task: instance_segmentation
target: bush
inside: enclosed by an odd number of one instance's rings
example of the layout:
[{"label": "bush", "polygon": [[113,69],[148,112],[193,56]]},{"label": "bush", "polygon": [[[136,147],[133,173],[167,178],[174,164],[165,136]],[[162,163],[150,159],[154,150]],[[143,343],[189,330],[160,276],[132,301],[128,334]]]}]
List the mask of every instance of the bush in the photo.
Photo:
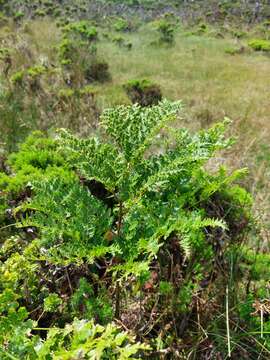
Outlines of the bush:
[{"label": "bush", "polygon": [[25,74],[24,71],[19,71],[15,73],[10,77],[10,81],[14,84],[22,85]]},{"label": "bush", "polygon": [[97,81],[102,82],[107,81],[110,79],[109,66],[105,61],[100,61],[96,59],[94,59],[85,70],[85,79],[90,82]]},{"label": "bush", "polygon": [[246,50],[245,47],[241,46],[242,47],[229,47],[225,49],[225,53],[231,55],[243,54],[245,51]]},{"label": "bush", "polygon": [[262,51],[266,52],[270,51],[270,41],[268,40],[257,39],[253,39],[248,42],[249,47],[256,51]]},{"label": "bush", "polygon": [[114,24],[113,26],[115,31],[122,32],[126,32],[131,30],[131,26],[129,22],[126,20],[122,18],[119,18]]},{"label": "bush", "polygon": [[125,49],[131,50],[132,46],[132,43],[125,40],[125,38],[121,36],[114,36],[112,39],[112,41],[120,47],[127,48]]},{"label": "bush", "polygon": [[160,33],[160,37],[159,41],[162,43],[172,44],[174,40],[174,27],[171,23],[164,19],[158,22],[157,28],[159,33]]},{"label": "bush", "polygon": [[74,22],[67,25],[63,28],[63,32],[67,34],[73,35],[79,35],[79,36],[82,40],[91,41],[96,41],[98,36],[98,33],[96,27],[92,26],[89,22],[85,21],[82,21],[78,22]]},{"label": "bush", "polygon": [[64,69],[68,70],[68,74],[69,78],[68,83],[71,86],[83,86],[88,82],[98,81],[103,82],[110,79],[109,68],[108,64],[104,60],[100,60],[97,56],[97,48],[94,41],[97,40],[97,33],[96,28],[92,27],[85,20],[77,23],[71,23],[63,28],[64,35],[61,42],[58,47],[59,60]]},{"label": "bush", "polygon": [[124,88],[128,96],[132,102],[133,103],[137,103],[143,106],[149,106],[158,104],[159,100],[160,102],[162,98],[161,90],[159,86],[146,79],[141,79],[143,80],[130,80],[126,85],[125,83]]},{"label": "bush", "polygon": [[20,11],[16,12],[14,15],[14,19],[15,21],[19,21],[24,17],[24,13]]}]

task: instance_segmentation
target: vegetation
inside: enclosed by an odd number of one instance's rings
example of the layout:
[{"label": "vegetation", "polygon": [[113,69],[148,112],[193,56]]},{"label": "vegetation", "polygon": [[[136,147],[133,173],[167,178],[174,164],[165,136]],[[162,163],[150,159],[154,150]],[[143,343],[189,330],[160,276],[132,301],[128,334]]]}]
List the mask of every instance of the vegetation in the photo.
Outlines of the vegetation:
[{"label": "vegetation", "polygon": [[141,79],[143,80],[130,80],[126,85],[125,83],[124,88],[128,96],[132,102],[133,103],[137,103],[143,106],[145,106],[156,105],[162,98],[161,90],[159,86],[146,79]]},{"label": "vegetation", "polygon": [[38,1],[0,0],[0,126],[0,359],[181,359],[269,359],[270,350],[269,249],[269,179],[270,171],[268,78],[269,70],[269,4],[264,1],[161,1],[144,0]]},{"label": "vegetation", "polygon": [[160,34],[160,40],[159,38],[160,43],[163,43],[172,44],[174,39],[174,29],[173,24],[163,19],[158,24],[157,28]]},{"label": "vegetation", "polygon": [[254,39],[255,40],[250,40],[248,44],[250,47],[256,51],[270,51],[270,41],[266,40]]}]

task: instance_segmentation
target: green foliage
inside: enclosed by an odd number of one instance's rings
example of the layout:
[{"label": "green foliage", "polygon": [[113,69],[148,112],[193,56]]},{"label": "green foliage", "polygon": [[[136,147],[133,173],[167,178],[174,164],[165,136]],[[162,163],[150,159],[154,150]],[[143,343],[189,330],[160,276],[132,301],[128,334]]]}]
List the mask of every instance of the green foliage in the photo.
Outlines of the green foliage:
[{"label": "green foliage", "polygon": [[9,59],[11,55],[11,50],[8,48],[0,48],[0,60],[3,61],[7,61],[7,59]]},{"label": "green foliage", "polygon": [[8,359],[17,359],[17,355],[21,358],[37,359],[34,356],[34,348],[36,341],[35,337],[30,341],[29,333],[33,326],[33,322],[27,319],[28,314],[25,308],[19,307],[18,296],[11,290],[6,290],[0,294],[1,307],[0,305],[0,353],[1,359],[7,360]]},{"label": "green foliage", "polygon": [[113,26],[116,31],[120,32],[124,32],[129,31],[131,27],[129,22],[125,19],[121,18],[118,18],[115,22]]},{"label": "green foliage", "polygon": [[174,40],[174,34],[175,30],[174,26],[170,22],[165,19],[163,19],[159,21],[157,25],[157,29],[160,34],[160,42],[163,43],[172,44]]},{"label": "green foliage", "polygon": [[[96,324],[92,321],[80,320],[75,319],[72,324],[67,324],[64,329],[58,328],[51,328],[45,341],[43,341],[37,336],[30,337],[29,334],[35,324],[31,321],[23,322],[26,313],[20,308],[16,316],[16,322],[9,317],[10,327],[13,331],[12,337],[10,335],[8,325],[1,327],[0,335],[5,332],[5,347],[0,348],[1,359],[5,360],[10,359],[19,359],[26,358],[31,360],[38,359],[42,360],[49,359],[69,360],[82,358],[87,359],[102,359],[106,360],[117,359],[135,359],[138,355],[149,351],[150,347],[145,344],[139,342],[135,342],[134,338],[126,332],[120,331],[112,322],[104,327],[100,325]],[[5,300],[12,301],[12,294],[5,294]]]},{"label": "green foliage", "polygon": [[46,68],[43,66],[37,65],[39,66],[34,66],[27,69],[27,75],[29,75],[29,77],[33,78],[33,79],[37,77],[38,77],[46,72]]},{"label": "green foliage", "polygon": [[72,41],[66,38],[64,38],[59,45],[58,49],[59,53],[59,58],[61,62],[62,65],[66,65],[70,64],[72,60],[71,59],[73,55],[75,48],[75,47]]},{"label": "green foliage", "polygon": [[19,71],[15,73],[11,76],[10,81],[15,84],[22,85],[23,80],[24,76],[24,72],[23,71]]},{"label": "green foliage", "polygon": [[[0,320],[7,324],[0,336],[0,345],[5,344],[2,357],[53,359],[72,359],[82,355],[86,358],[99,354],[100,359],[123,359],[144,356],[145,345],[136,342],[126,333],[120,332],[111,321],[116,317],[128,323],[137,320],[136,326],[146,326],[150,340],[153,335],[149,321],[149,314],[153,308],[154,297],[148,296],[151,291],[157,298],[155,325],[159,329],[174,320],[177,325],[196,310],[196,299],[202,291],[201,283],[213,273],[221,283],[224,273],[215,271],[215,264],[226,258],[228,250],[241,240],[250,219],[251,196],[239,186],[232,184],[246,174],[246,170],[238,170],[229,175],[223,167],[214,173],[208,172],[205,166],[218,150],[226,149],[233,143],[224,136],[229,121],[225,120],[209,129],[192,134],[185,129],[172,126],[182,109],[182,103],[163,100],[157,105],[143,107],[139,105],[121,106],[104,111],[101,117],[99,132],[87,138],[80,138],[65,130],[60,131],[57,139],[50,139],[39,133],[33,134],[8,161],[12,175],[1,173],[1,202],[2,225],[17,222],[6,234],[0,254],[0,269],[1,291],[8,300],[2,301],[4,308]],[[138,303],[139,295],[141,304],[139,317],[136,308],[124,305]],[[15,340],[11,337],[15,330],[19,335]],[[46,332],[42,340],[38,329]],[[220,244],[220,239],[225,239],[225,244]]]},{"label": "green foliage", "polygon": [[44,311],[47,312],[53,312],[57,311],[58,307],[60,306],[62,302],[58,295],[54,293],[51,293],[46,299],[45,297],[44,304]]},{"label": "green foliage", "polygon": [[92,41],[97,40],[98,33],[96,28],[86,21],[79,21],[81,22],[77,22],[71,23],[65,26],[63,30],[65,34],[66,33],[72,35],[79,35],[80,39],[88,41]]},{"label": "green foliage", "polygon": [[120,35],[117,35],[112,38],[113,43],[117,44],[120,47],[125,48],[129,50],[131,50],[132,46],[132,43],[128,41],[126,41],[124,37]]},{"label": "green foliage", "polygon": [[101,324],[105,324],[113,319],[113,309],[111,301],[108,297],[105,289],[101,287],[95,295],[93,287],[85,278],[81,278],[79,282],[79,286],[74,293],[71,298],[71,305],[74,315],[78,317],[90,320],[94,318]]},{"label": "green foliage", "polygon": [[[41,183],[34,183],[33,188],[37,193],[34,199],[16,210],[19,211],[31,210],[36,212],[29,220],[29,218],[22,219],[21,227],[37,227],[41,229],[41,245],[46,253],[46,258],[53,258],[55,262],[65,262],[80,261],[84,258],[91,262],[98,253],[105,254],[111,250],[107,245],[104,235],[111,225],[111,218],[110,213],[99,200],[94,197],[75,180],[70,180],[68,188],[65,180],[56,179]],[[51,194],[49,203],[44,207],[49,192]],[[73,205],[79,202],[79,208]]]},{"label": "green foliage", "polygon": [[[66,326],[65,329],[51,329],[46,340],[38,350],[38,359],[54,359],[69,360],[81,358],[88,359],[120,360],[131,359],[135,359],[142,351],[149,350],[149,346],[139,343],[140,342],[135,343],[134,338],[125,333],[120,331],[114,324],[110,324],[105,327],[100,325],[96,325],[91,321],[80,320],[76,320],[71,324]],[[49,355],[53,353],[53,357]]]},{"label": "green foliage", "polygon": [[26,142],[21,146],[19,152],[10,156],[8,160],[8,163],[12,171],[17,176],[9,176],[4,173],[0,173],[0,187],[2,192],[0,199],[0,224],[4,224],[8,222],[8,213],[5,212],[9,208],[8,204],[13,204],[13,207],[19,204],[21,200],[28,196],[32,190],[32,185],[34,181],[40,181],[44,176],[48,179],[52,179],[58,176],[65,180],[74,178],[71,171],[66,167],[64,157],[59,154],[56,150],[56,146],[54,140],[46,138],[41,132],[37,132],[27,138]]},{"label": "green foliage", "polygon": [[245,50],[245,48],[243,47],[229,47],[225,49],[225,53],[231,55],[243,54]]},{"label": "green foliage", "polygon": [[[73,22],[67,25],[63,29],[63,35],[62,40],[58,47],[58,52],[60,63],[68,69],[69,73],[74,74],[72,77],[76,81],[82,86],[82,82],[92,82],[97,81],[102,82],[110,79],[109,68],[107,62],[98,58],[96,53],[97,49],[93,42],[97,40],[97,36],[98,34],[96,28],[92,26],[86,21],[82,21],[78,22]],[[81,81],[81,77],[83,77],[83,81]]]},{"label": "green foliage", "polygon": [[17,21],[18,21],[24,17],[24,13],[21,11],[19,11],[15,13],[14,16],[14,20]]},{"label": "green foliage", "polygon": [[164,281],[160,281],[159,286],[159,290],[161,295],[168,295],[172,294],[173,290],[172,284],[170,282]]},{"label": "green foliage", "polygon": [[248,42],[249,47],[256,51],[262,51],[266,52],[270,51],[270,42],[269,40],[257,39],[253,39]]},{"label": "green foliage", "polygon": [[132,102],[133,103],[137,103],[143,106],[157,105],[160,100],[161,102],[162,96],[162,95],[160,87],[156,84],[146,79],[139,80],[135,79],[136,80],[131,80],[129,81],[123,86],[128,96]]}]

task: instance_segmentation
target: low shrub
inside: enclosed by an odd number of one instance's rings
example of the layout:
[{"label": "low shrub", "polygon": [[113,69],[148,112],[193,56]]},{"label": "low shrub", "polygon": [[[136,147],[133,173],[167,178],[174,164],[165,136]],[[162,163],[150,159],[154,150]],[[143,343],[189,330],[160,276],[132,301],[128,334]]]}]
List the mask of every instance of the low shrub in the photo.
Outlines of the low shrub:
[{"label": "low shrub", "polygon": [[157,25],[157,29],[160,34],[160,40],[159,38],[160,43],[172,44],[174,40],[175,27],[168,21],[164,19],[163,19],[159,21]]},{"label": "low shrub", "polygon": [[246,50],[244,46],[240,46],[242,47],[229,47],[225,49],[225,53],[231,55],[243,54],[245,51]]},{"label": "low shrub", "polygon": [[90,82],[96,81],[101,82],[107,81],[110,79],[109,66],[107,62],[98,60],[99,59],[93,59],[93,60],[85,70],[84,75],[85,73],[85,79]]},{"label": "low shrub", "polygon": [[97,47],[95,43],[97,39],[97,33],[96,28],[90,25],[85,20],[77,23],[71,23],[65,26],[63,30],[63,37],[61,42],[58,47],[58,54],[60,62],[63,67],[63,69],[68,71],[68,78],[69,76],[68,84],[71,86],[83,86],[88,82],[92,82],[96,81],[103,82],[110,79],[109,67],[108,63],[103,60],[98,58],[97,53]]},{"label": "low shrub", "polygon": [[112,39],[113,43],[117,44],[120,47],[128,49],[126,50],[131,50],[132,48],[132,43],[128,41],[125,40],[125,38],[119,35],[118,36],[114,36]]},{"label": "low shrub", "polygon": [[270,50],[270,42],[269,40],[257,39],[253,39],[248,42],[249,47],[256,51],[260,51],[269,52]]},{"label": "low shrub", "polygon": [[137,103],[143,106],[149,106],[158,104],[158,102],[162,100],[162,95],[160,87],[154,83],[146,79],[139,80],[135,79],[136,80],[131,80],[125,84],[123,86],[128,96],[132,102],[133,103]]},{"label": "low shrub", "polygon": [[25,74],[24,71],[17,71],[17,72],[12,75],[11,74],[10,80],[13,84],[20,85],[22,85]]},{"label": "low shrub", "polygon": [[81,21],[79,22],[73,22],[67,25],[63,28],[63,32],[67,34],[73,35],[79,35],[79,36],[82,40],[91,41],[96,41],[98,37],[98,33],[97,29],[88,22],[86,21]]},{"label": "low shrub", "polygon": [[121,18],[119,18],[113,25],[114,30],[120,32],[126,32],[131,30],[131,25],[129,21],[125,19]]}]

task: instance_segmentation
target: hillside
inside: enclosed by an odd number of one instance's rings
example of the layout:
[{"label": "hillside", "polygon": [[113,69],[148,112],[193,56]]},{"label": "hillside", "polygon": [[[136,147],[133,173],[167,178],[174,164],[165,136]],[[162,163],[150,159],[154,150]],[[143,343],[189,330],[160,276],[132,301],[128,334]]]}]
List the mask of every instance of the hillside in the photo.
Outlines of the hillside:
[{"label": "hillside", "polygon": [[261,0],[257,1],[251,0],[241,0],[237,1],[223,0],[210,0],[206,1],[198,0],[170,0],[166,1],[160,0],[156,1],[152,0],[127,0],[123,1],[115,0],[108,1],[104,0],[58,0],[54,1],[50,0],[28,0],[24,1],[16,0],[2,0],[0,4],[0,8],[3,13],[17,20],[24,18],[39,18],[47,15],[57,19],[63,20],[70,19],[74,20],[83,19],[101,19],[105,16],[120,16],[127,17],[137,16],[145,20],[149,20],[166,13],[172,13],[177,16],[183,21],[195,22],[199,20],[206,19],[211,22],[224,21],[232,20],[236,21],[240,18],[242,22],[250,23],[258,23],[269,19],[270,13],[270,3],[266,0]]}]

